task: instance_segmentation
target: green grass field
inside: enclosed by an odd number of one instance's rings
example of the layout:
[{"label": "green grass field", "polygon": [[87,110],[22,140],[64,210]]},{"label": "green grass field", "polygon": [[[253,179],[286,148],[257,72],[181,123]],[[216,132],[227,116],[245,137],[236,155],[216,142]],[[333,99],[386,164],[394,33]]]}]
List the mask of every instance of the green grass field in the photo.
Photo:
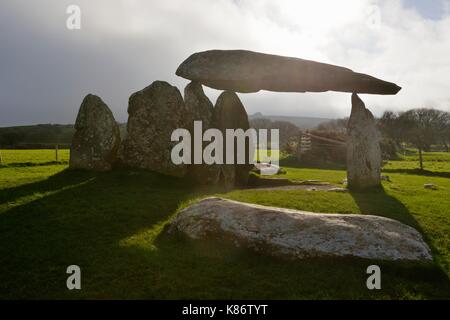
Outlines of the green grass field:
[{"label": "green grass field", "polygon": [[[0,165],[7,166],[12,166],[16,165],[21,166],[28,165],[32,165],[53,164],[53,162],[56,162],[56,151],[53,149],[29,150],[16,150],[2,149],[0,152],[2,156],[2,162]],[[58,162],[63,164],[68,163],[70,151],[67,149],[58,150]]]},{"label": "green grass field", "polygon": [[[391,182],[383,182],[384,190],[368,193],[334,193],[318,191],[284,190],[273,191],[253,190],[227,191],[195,188],[184,181],[141,170],[119,170],[107,173],[94,173],[67,170],[67,164],[50,164],[54,159],[54,151],[2,151],[4,163],[0,171],[0,298],[68,298],[72,299],[109,298],[166,299],[170,298],[291,299],[450,299],[450,154],[426,154],[425,172],[417,172],[418,163],[413,156],[390,162],[384,167],[384,174],[389,175]],[[167,234],[164,228],[177,211],[197,199],[214,194],[241,201],[321,212],[377,214],[395,219],[416,227],[433,250],[434,263],[389,262],[350,258],[335,259],[329,258],[294,261],[273,258],[221,244],[191,241],[181,236]],[[287,174],[282,176],[296,180],[317,179],[338,184],[345,178],[345,171],[334,169],[286,168]],[[370,291],[366,288],[366,268],[371,264],[379,264],[382,272],[382,290]],[[82,272],[82,290],[66,290],[66,267],[73,264],[80,265]],[[423,183],[435,183],[439,190],[424,190]]]}]

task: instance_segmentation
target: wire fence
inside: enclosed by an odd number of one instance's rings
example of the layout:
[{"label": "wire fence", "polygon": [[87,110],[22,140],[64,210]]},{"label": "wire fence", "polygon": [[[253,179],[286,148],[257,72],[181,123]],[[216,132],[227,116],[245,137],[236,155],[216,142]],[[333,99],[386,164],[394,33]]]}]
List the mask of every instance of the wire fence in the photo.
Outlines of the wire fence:
[{"label": "wire fence", "polygon": [[70,150],[67,146],[63,145],[56,144],[51,148],[17,148],[13,149],[7,148],[0,148],[0,165],[4,166],[19,165],[21,164],[26,165],[50,163],[62,163],[60,164],[68,163],[70,155]]}]

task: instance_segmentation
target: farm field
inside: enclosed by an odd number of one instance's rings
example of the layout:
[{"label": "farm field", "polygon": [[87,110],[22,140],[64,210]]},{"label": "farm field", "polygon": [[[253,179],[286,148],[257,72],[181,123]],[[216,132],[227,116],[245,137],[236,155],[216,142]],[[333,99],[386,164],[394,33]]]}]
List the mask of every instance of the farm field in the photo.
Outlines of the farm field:
[{"label": "farm field", "polygon": [[[2,157],[2,162],[0,165],[18,165],[22,166],[27,165],[50,164],[56,162],[56,153],[54,149],[47,149],[25,150],[18,150],[2,149],[0,150]],[[59,149],[58,152],[58,162],[63,163],[68,163],[70,153],[69,149]]]},{"label": "farm field", "polygon": [[[389,161],[384,167],[384,174],[390,176],[390,182],[383,181],[383,190],[367,193],[336,193],[320,191],[288,190],[236,190],[228,192],[219,189],[195,188],[185,181],[142,170],[119,170],[107,173],[95,173],[67,170],[68,150],[60,150],[62,163],[53,163],[55,150],[1,150],[3,158],[0,174],[0,296],[7,299],[19,298],[80,299],[94,298],[163,299],[188,298],[267,299],[450,299],[450,154],[426,153],[425,172],[417,172],[418,162],[414,156],[407,156],[398,161]],[[434,263],[391,262],[349,258],[326,258],[295,261],[273,258],[221,244],[192,241],[180,236],[166,233],[165,227],[180,209],[198,199],[213,195],[246,202],[320,212],[375,214],[395,219],[415,227],[423,234],[433,253]],[[281,177],[296,180],[318,179],[339,185],[346,175],[344,170],[295,167],[284,167],[287,173]],[[68,291],[65,286],[67,265],[78,264],[82,270],[82,290]],[[369,291],[366,287],[366,267],[377,263],[382,269],[382,290]],[[425,190],[424,183],[432,183],[438,186],[438,190]]]}]

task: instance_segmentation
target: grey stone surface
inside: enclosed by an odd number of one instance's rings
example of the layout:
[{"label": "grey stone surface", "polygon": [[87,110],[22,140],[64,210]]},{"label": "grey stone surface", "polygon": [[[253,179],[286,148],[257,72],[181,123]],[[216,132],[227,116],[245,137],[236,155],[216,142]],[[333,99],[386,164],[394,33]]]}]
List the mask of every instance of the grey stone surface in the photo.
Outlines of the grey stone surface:
[{"label": "grey stone surface", "polygon": [[97,96],[89,94],[84,99],[80,107],[75,124],[76,131],[73,138],[70,155],[69,167],[73,169],[82,169],[98,171],[106,171],[111,169],[116,159],[118,150],[120,143],[120,132],[117,124],[111,111],[105,103]]},{"label": "grey stone surface", "polygon": [[432,260],[430,250],[419,232],[413,228],[394,220],[382,217],[369,215],[337,214],[323,214],[249,204],[217,198],[207,198],[181,211],[171,224],[168,232],[181,232],[194,239],[227,241],[238,246],[250,248],[271,255],[285,255],[294,258],[333,256],[352,256],[371,259],[392,260]]},{"label": "grey stone surface", "polygon": [[120,149],[119,155],[122,162],[125,166],[137,168],[149,169],[164,174],[180,177],[186,175],[186,165],[175,165],[171,160],[171,149],[179,142],[171,142],[171,135],[174,130],[180,128],[188,128],[190,121],[189,112],[186,108],[182,97],[178,89],[166,82],[162,81],[155,81],[149,86],[131,95],[128,110],[129,117],[127,125],[127,135]]},{"label": "grey stone surface", "polygon": [[[228,91],[224,91],[218,98],[214,109],[213,120],[213,126],[221,131],[224,137],[224,163],[226,154],[225,149],[226,142],[225,144],[226,129],[242,129],[245,131],[250,128],[248,116],[242,103],[236,93]],[[235,185],[239,185],[243,186],[247,185],[249,171],[253,168],[253,164],[236,164],[232,165],[225,164],[220,167],[221,172],[220,175],[221,183],[227,187],[231,187]],[[237,153],[236,143],[235,145],[235,158]],[[248,163],[248,152],[246,152],[246,160]]]},{"label": "grey stone surface", "polygon": [[437,190],[438,188],[435,184],[429,183],[428,184],[424,184],[424,188],[426,189],[433,190]]},{"label": "grey stone surface", "polygon": [[272,55],[243,50],[211,50],[192,54],[178,67],[176,74],[184,78],[197,81],[212,88],[237,92],[256,92],[262,90],[282,92],[317,92],[332,91],[380,94],[396,94],[401,88],[393,83],[384,81],[365,74],[357,73],[343,67],[296,58]]},{"label": "grey stone surface", "polygon": [[348,189],[344,188],[334,187],[336,188],[331,188],[326,191],[333,192],[344,193],[348,193],[349,191]]},{"label": "grey stone surface", "polygon": [[281,168],[277,165],[272,164],[268,163],[260,162],[261,163],[256,163],[254,164],[254,168],[251,170],[259,174],[272,175],[277,175],[282,173],[282,172]]},{"label": "grey stone surface", "polygon": [[[202,133],[213,127],[213,118],[214,106],[207,96],[205,95],[201,84],[197,82],[191,82],[185,87],[184,94],[185,107],[188,113],[186,116],[189,117],[190,125],[189,123],[189,128],[192,138],[192,146],[194,146],[194,132],[193,125],[194,121],[202,121]],[[199,184],[212,185],[219,183],[220,171],[220,165],[194,164],[194,158],[192,155],[192,165],[188,166],[188,177]],[[209,143],[207,142],[202,144],[203,148]]]},{"label": "grey stone surface", "polygon": [[381,186],[381,151],[379,143],[380,138],[373,115],[365,106],[362,100],[356,94],[352,94],[352,110],[348,125],[347,158],[347,170],[348,188],[355,190],[362,190]]},{"label": "grey stone surface", "polygon": [[205,130],[212,127],[214,107],[212,103],[209,99],[205,94],[203,90],[202,85],[198,82],[192,81],[185,87],[184,92],[184,99],[187,111],[191,114],[192,120],[199,120],[203,122],[203,129]]}]

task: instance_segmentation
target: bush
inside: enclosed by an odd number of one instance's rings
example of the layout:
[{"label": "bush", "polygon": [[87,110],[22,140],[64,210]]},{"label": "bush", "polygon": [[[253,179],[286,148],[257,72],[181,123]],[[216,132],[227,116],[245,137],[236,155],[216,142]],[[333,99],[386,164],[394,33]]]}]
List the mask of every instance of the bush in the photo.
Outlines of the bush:
[{"label": "bush", "polygon": [[397,151],[398,151],[397,145],[395,141],[391,139],[387,138],[383,138],[380,142],[380,146],[383,160],[393,160],[398,159]]}]

